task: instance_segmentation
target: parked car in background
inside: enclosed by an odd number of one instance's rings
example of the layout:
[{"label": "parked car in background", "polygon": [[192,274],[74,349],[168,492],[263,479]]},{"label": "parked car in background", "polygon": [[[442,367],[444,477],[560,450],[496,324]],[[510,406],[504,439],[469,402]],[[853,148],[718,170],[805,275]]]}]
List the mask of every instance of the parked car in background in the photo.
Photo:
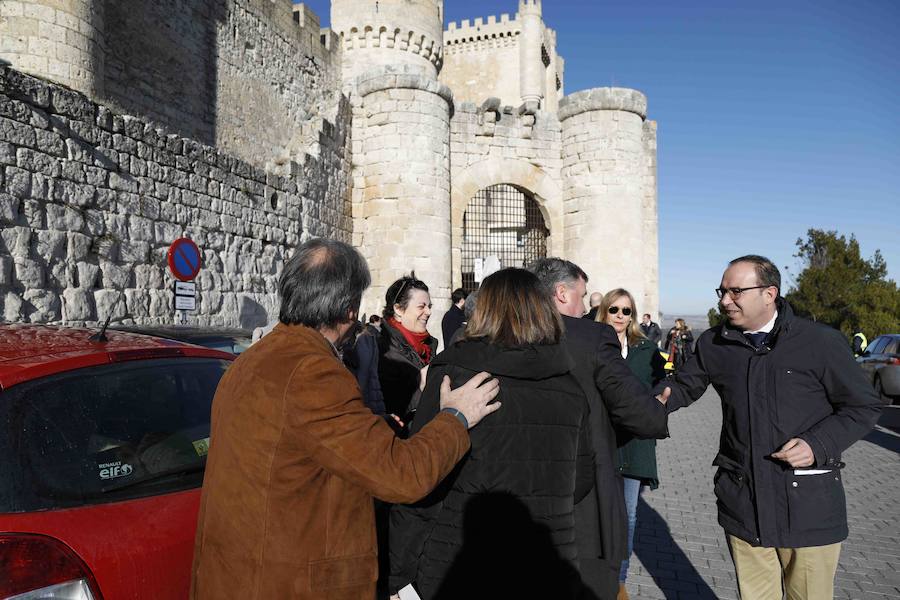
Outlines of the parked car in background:
[{"label": "parked car in background", "polygon": [[167,325],[137,326],[139,325],[125,326],[115,325],[114,330],[147,335],[180,341],[226,352],[237,355],[247,349],[251,345],[252,331],[236,328],[198,327]]},{"label": "parked car in background", "polygon": [[876,390],[887,403],[900,405],[900,334],[888,334],[879,336],[869,343],[862,355],[857,358],[857,362],[866,373]]},{"label": "parked car in background", "polygon": [[220,378],[235,357],[228,353],[149,336],[107,331],[105,340],[92,338],[93,330],[31,325],[0,325],[0,571],[0,598],[87,600],[107,599],[160,600],[187,599],[201,486],[209,443],[211,403]]}]

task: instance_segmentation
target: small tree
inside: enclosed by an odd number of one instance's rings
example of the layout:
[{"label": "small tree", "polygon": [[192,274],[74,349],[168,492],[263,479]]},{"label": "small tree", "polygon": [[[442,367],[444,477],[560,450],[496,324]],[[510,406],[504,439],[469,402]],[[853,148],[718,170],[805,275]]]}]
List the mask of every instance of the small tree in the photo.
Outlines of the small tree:
[{"label": "small tree", "polygon": [[725,322],[726,319],[718,307],[714,307],[709,309],[707,316],[710,328],[714,327],[721,324]]},{"label": "small tree", "polygon": [[861,331],[870,339],[880,334],[900,331],[900,291],[894,281],[887,279],[887,265],[877,249],[872,258],[867,260],[861,257],[859,245],[853,234],[848,240],[834,231],[810,229],[805,240],[801,238],[797,240],[798,251],[796,255],[803,267],[790,291],[784,296],[798,314],[839,329],[849,338],[856,332]]}]

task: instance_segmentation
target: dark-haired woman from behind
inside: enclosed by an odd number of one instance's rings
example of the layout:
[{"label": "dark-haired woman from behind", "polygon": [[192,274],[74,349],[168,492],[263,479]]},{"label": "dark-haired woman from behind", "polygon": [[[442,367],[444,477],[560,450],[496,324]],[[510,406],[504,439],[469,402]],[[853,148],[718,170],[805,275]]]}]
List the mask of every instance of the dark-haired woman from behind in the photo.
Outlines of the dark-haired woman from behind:
[{"label": "dark-haired woman from behind", "polygon": [[471,430],[471,451],[433,494],[415,506],[396,506],[392,509],[390,537],[392,594],[411,584],[423,599],[550,598],[561,600],[579,597],[583,587],[578,576],[574,505],[594,487],[593,460],[589,438],[587,397],[570,372],[574,363],[560,343],[563,327],[561,318],[535,275],[523,269],[503,269],[483,280],[473,317],[467,323],[464,337],[434,359],[429,368],[426,386],[410,431],[416,433],[439,412],[439,388],[445,375],[455,387],[481,371],[488,371],[501,381],[499,397],[504,406]]},{"label": "dark-haired woman from behind", "polygon": [[423,382],[422,372],[437,352],[437,340],[428,333],[427,326],[431,313],[431,301],[428,286],[412,273],[395,281],[386,292],[381,331],[378,340],[379,356],[378,373],[386,411],[398,417],[407,424],[418,403]]}]

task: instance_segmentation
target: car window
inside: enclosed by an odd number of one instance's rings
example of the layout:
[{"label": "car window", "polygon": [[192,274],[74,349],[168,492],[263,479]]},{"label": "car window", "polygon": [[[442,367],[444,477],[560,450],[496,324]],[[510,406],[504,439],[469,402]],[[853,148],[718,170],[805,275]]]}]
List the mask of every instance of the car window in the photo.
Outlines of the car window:
[{"label": "car window", "polygon": [[890,339],[889,343],[886,346],[882,353],[889,354],[898,354],[898,346],[900,346],[900,338],[895,337]]},{"label": "car window", "polygon": [[0,393],[0,489],[0,513],[72,507],[160,494],[200,486],[209,443],[211,402],[218,382],[230,362],[216,359],[185,358],[132,361],[77,370],[18,385]]},{"label": "car window", "polygon": [[874,340],[866,350],[867,350],[869,354],[880,354],[887,344],[890,339],[886,336],[880,336]]}]

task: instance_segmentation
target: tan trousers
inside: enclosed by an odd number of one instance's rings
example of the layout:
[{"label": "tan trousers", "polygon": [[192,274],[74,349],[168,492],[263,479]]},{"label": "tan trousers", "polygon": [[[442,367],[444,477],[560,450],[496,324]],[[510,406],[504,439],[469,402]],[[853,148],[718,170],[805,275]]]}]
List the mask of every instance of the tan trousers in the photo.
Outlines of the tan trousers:
[{"label": "tan trousers", "polygon": [[755,547],[736,537],[727,534],[730,551],[735,567],[741,600],[828,600],[832,600],[834,579],[841,547],[840,543],[823,546],[796,548],[771,548]]}]

